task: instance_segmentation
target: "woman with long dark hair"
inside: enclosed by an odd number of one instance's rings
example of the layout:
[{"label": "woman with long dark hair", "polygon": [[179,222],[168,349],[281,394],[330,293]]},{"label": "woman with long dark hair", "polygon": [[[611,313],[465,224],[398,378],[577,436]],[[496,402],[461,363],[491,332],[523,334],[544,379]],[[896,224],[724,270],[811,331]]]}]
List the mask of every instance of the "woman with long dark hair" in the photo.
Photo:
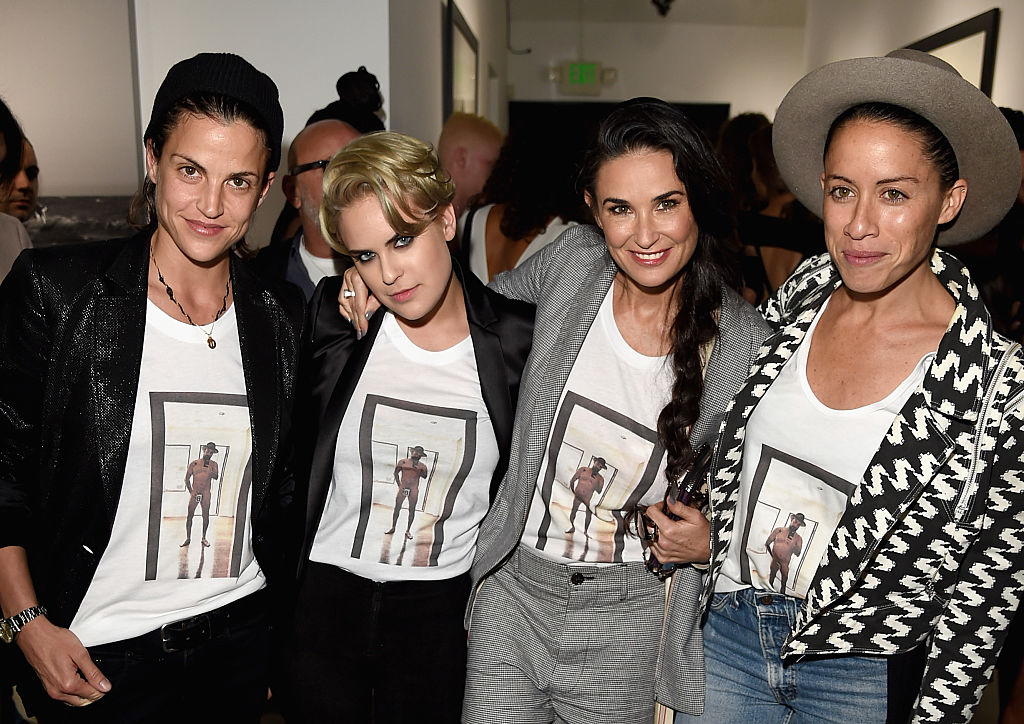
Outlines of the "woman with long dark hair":
[{"label": "woman with long dark hair", "polygon": [[523,264],[533,255],[558,238],[569,226],[584,220],[590,214],[575,191],[573,182],[578,170],[581,153],[576,153],[564,138],[552,137],[550,129],[522,127],[507,137],[478,199],[460,222],[459,253],[466,266],[482,280],[489,281],[499,274]]},{"label": "woman with long dark hair", "polygon": [[[725,409],[742,382],[766,332],[760,317],[732,290],[723,245],[731,230],[730,203],[723,171],[702,133],[676,109],[660,100],[643,98],[622,103],[604,122],[584,167],[581,185],[597,226],[574,227],[518,268],[499,276],[491,285],[497,292],[538,304],[533,351],[525,372],[509,469],[481,532],[472,572],[476,590],[470,614],[470,644],[464,722],[561,720],[572,723],[651,721],[656,700],[677,710],[698,706],[704,692],[697,604],[701,573],[688,563],[708,561],[708,523],[700,512],[675,501],[668,506],[681,520],[671,520],[660,508],[668,483],[682,477],[700,443],[713,442]],[[664,582],[645,567],[643,543],[629,532],[627,518],[644,505],[661,533],[650,549],[660,561],[680,563],[667,596]]]}]

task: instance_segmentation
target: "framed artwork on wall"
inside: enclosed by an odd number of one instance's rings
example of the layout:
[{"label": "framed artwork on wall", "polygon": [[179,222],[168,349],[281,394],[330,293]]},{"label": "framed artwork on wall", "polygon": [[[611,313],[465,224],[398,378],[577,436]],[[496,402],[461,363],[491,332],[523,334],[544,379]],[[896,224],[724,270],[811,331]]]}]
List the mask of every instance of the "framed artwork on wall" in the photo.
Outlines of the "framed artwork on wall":
[{"label": "framed artwork on wall", "polygon": [[464,17],[453,0],[449,0],[443,11],[444,15],[443,26],[444,31],[443,54],[443,123],[454,111],[478,114],[478,84],[479,44]]},{"label": "framed artwork on wall", "polygon": [[975,85],[991,98],[1000,16],[1000,9],[994,8],[983,13],[910,44],[905,47],[930,53],[949,63],[958,70],[963,77]]}]

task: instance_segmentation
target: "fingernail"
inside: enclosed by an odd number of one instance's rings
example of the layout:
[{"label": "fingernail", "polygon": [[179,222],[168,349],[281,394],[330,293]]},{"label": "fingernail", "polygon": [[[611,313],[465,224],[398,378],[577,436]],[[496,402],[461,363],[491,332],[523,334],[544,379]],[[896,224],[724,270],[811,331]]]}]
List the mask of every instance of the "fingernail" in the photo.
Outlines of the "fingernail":
[{"label": "fingernail", "polygon": [[367,311],[364,315],[367,321],[369,321],[372,315],[373,314],[369,311]]},{"label": "fingernail", "polygon": [[98,683],[97,688],[104,692],[108,692],[111,690],[112,686],[108,679],[105,678]]},{"label": "fingernail", "polygon": [[361,330],[357,330],[356,335],[357,341],[361,340],[363,338],[364,334]]}]

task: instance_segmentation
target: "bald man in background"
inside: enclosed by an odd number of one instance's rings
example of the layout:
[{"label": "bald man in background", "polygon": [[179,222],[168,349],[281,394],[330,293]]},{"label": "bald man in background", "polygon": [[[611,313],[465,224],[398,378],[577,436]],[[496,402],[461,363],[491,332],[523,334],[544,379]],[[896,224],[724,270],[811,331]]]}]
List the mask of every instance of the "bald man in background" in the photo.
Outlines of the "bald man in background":
[{"label": "bald man in background", "polygon": [[455,185],[455,195],[453,202],[457,219],[465,211],[470,201],[481,192],[499,155],[503,140],[503,135],[500,129],[485,117],[456,111],[449,117],[440,134],[437,151],[441,165],[450,174]]},{"label": "bald man in background", "polygon": [[289,172],[283,179],[282,188],[289,204],[298,210],[301,225],[295,235],[284,241],[271,244],[260,251],[255,261],[260,272],[269,277],[282,278],[300,288],[308,303],[318,282],[324,277],[342,273],[349,264],[348,259],[332,249],[321,235],[318,216],[322,195],[323,170],[332,157],[342,148],[361,134],[353,126],[339,120],[329,119],[312,123],[299,132],[291,144],[288,156]]}]

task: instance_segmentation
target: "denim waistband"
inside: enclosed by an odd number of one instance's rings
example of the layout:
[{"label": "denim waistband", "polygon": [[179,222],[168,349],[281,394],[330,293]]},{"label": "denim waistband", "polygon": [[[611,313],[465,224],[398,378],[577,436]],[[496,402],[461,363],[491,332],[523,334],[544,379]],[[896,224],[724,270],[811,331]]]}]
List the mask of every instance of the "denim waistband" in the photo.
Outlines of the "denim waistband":
[{"label": "denim waistband", "polygon": [[734,591],[714,594],[711,604],[712,608],[721,608],[727,605],[731,605],[735,608],[743,605],[747,605],[755,607],[762,611],[775,612],[786,615],[791,618],[795,618],[802,606],[803,600],[772,591],[760,590],[750,587]]}]

